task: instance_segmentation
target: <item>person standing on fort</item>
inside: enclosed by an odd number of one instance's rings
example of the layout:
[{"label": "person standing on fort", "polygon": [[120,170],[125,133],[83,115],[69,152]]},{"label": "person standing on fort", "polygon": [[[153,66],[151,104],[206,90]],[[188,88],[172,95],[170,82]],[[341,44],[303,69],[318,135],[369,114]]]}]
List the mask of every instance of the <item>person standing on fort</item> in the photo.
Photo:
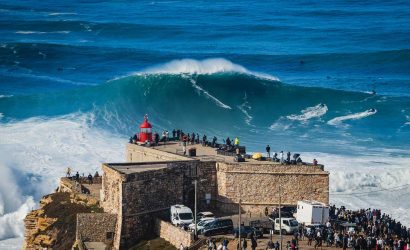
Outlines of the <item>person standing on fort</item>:
[{"label": "person standing on fort", "polygon": [[270,147],[268,144],[266,147],[267,157],[270,158]]},{"label": "person standing on fort", "polygon": [[77,170],[75,177],[76,180],[79,181],[79,176],[80,178],[79,172]]},{"label": "person standing on fort", "polygon": [[234,146],[239,146],[239,140],[237,136],[234,141]]},{"label": "person standing on fort", "polygon": [[316,159],[313,159],[313,165],[316,166],[317,166],[318,162]]},{"label": "person standing on fort", "polygon": [[87,178],[88,180],[88,182],[90,185],[93,184],[93,178],[90,172]]},{"label": "person standing on fort", "polygon": [[204,134],[203,136],[202,145],[205,146],[207,145],[207,136]]},{"label": "person standing on fort", "polygon": [[182,144],[183,154],[186,155],[186,151],[187,141],[188,140],[186,135],[184,135],[184,137],[182,139]]},{"label": "person standing on fort", "polygon": [[175,140],[176,135],[176,131],[174,128],[172,132],[173,140]]},{"label": "person standing on fort", "polygon": [[284,161],[284,154],[282,150],[280,153],[280,163],[282,163],[283,165]]},{"label": "person standing on fort", "polygon": [[158,145],[159,141],[159,135],[156,131],[154,134],[154,140],[156,147]]},{"label": "person standing on fort", "polygon": [[69,167],[67,167],[66,173],[66,177],[71,177],[71,168]]}]

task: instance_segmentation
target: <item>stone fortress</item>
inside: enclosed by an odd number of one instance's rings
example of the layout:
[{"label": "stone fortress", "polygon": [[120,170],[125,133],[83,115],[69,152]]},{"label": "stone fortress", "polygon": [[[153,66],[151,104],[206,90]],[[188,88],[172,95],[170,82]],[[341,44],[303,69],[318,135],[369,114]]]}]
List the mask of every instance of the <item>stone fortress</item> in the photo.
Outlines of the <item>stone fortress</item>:
[{"label": "stone fortress", "polygon": [[[97,214],[77,214],[76,239],[86,242],[101,242],[113,249],[127,249],[136,244],[141,240],[156,234],[166,239],[178,247],[181,241],[188,246],[194,243],[192,235],[174,242],[163,234],[174,234],[169,229],[164,229],[171,226],[163,220],[169,220],[169,209],[172,204],[184,204],[191,207],[193,211],[195,195],[193,180],[197,179],[197,200],[198,212],[207,210],[222,214],[238,213],[240,200],[242,213],[251,213],[255,215],[263,215],[266,208],[270,211],[279,204],[279,185],[281,189],[281,205],[296,206],[298,200],[315,200],[329,204],[329,173],[325,171],[323,165],[284,165],[276,162],[248,159],[244,162],[235,162],[232,156],[219,155],[214,148],[197,145],[187,146],[196,148],[196,156],[184,156],[181,152],[182,147],[179,141],[169,141],[166,145],[152,146],[146,146],[130,143],[126,147],[126,163],[106,163],[102,165],[102,180],[100,185],[101,189],[95,195],[99,201],[99,206],[103,209],[103,213]],[[66,180],[61,182],[59,191],[73,191],[65,186]]]}]

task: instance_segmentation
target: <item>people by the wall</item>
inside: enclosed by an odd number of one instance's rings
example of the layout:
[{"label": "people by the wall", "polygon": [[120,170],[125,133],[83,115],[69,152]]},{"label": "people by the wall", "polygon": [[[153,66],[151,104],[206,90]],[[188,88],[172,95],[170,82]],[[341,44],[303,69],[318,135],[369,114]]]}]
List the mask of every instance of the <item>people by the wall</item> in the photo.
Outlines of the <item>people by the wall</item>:
[{"label": "people by the wall", "polygon": [[69,167],[67,167],[66,173],[66,177],[71,177],[71,168]]},{"label": "people by the wall", "polygon": [[92,185],[90,184],[93,184],[93,177],[90,172],[87,178],[88,182],[88,184]]},{"label": "people by the wall", "polygon": [[270,147],[268,144],[266,147],[267,157],[270,158]]}]

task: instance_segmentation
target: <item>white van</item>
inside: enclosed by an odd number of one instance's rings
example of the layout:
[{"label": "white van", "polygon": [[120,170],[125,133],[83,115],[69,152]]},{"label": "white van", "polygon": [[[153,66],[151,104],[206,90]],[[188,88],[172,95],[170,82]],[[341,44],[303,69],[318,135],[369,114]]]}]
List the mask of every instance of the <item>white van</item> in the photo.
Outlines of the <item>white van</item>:
[{"label": "white van", "polygon": [[283,231],[282,232],[282,234],[292,234],[298,231],[299,225],[299,223],[293,218],[281,218],[282,223],[280,229],[280,223],[279,218],[276,218],[274,222],[275,222],[274,226],[275,232]]},{"label": "white van", "polygon": [[186,226],[192,223],[193,223],[193,215],[192,210],[188,207],[184,205],[174,205],[170,207],[171,220],[172,224],[173,224],[176,226]]}]

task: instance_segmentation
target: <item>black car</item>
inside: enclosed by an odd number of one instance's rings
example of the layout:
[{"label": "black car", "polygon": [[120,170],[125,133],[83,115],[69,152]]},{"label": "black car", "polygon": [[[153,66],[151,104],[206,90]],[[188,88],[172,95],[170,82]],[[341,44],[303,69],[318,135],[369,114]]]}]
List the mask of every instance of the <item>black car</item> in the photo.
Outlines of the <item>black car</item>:
[{"label": "black car", "polygon": [[[262,231],[250,226],[241,226],[241,231],[240,229],[241,238],[250,238],[254,235],[258,238],[259,238],[263,237],[263,233]],[[233,231],[235,238],[238,238],[239,236],[239,228],[235,228]]]},{"label": "black car", "polygon": [[221,234],[225,234],[232,233],[233,229],[233,223],[231,219],[217,219],[205,225],[204,227],[199,233],[204,235],[205,236],[211,236]]}]

